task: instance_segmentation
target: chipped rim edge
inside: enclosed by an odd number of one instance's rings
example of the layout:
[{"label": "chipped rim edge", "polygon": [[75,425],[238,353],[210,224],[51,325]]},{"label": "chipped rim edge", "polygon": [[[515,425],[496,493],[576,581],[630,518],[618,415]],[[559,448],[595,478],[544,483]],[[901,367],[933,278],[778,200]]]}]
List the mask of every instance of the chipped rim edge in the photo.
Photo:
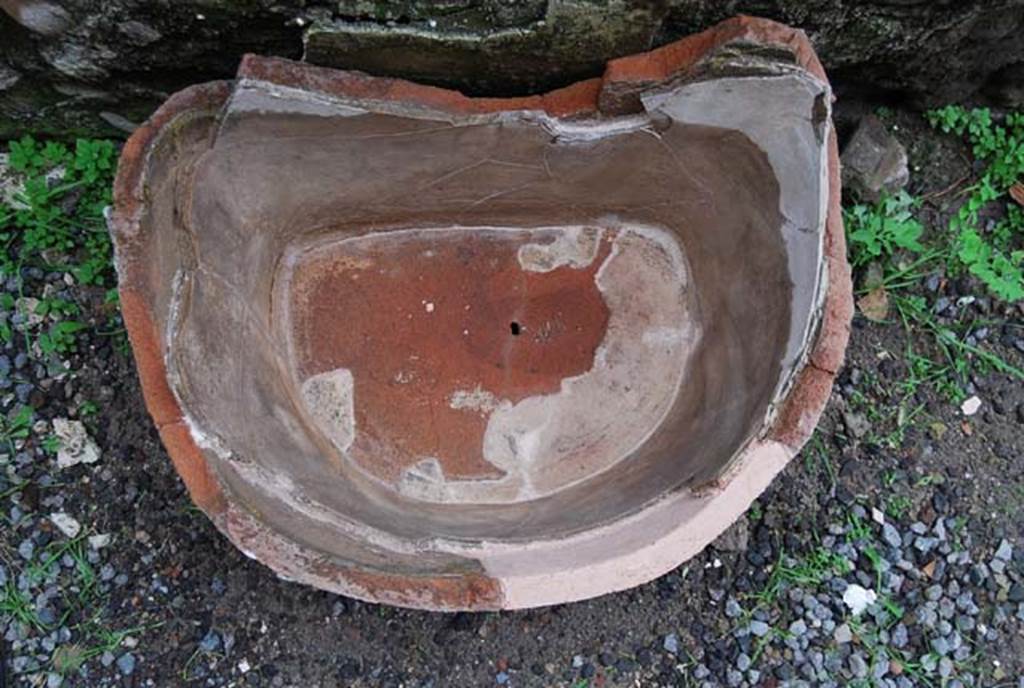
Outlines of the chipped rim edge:
[{"label": "chipped rim edge", "polygon": [[[843,361],[853,310],[852,289],[841,214],[838,146],[833,126],[827,143],[829,198],[824,241],[827,283],[824,308],[814,346],[767,434],[744,449],[727,472],[697,494],[688,488],[664,498],[631,517],[571,537],[539,543],[539,547],[557,552],[535,552],[540,559],[551,555],[548,570],[520,572],[508,562],[508,547],[483,546],[475,553],[484,570],[422,575],[389,572],[343,564],[279,535],[243,507],[231,502],[187,427],[184,414],[169,385],[160,337],[147,295],[146,239],[139,236],[149,156],[170,123],[191,111],[214,115],[231,95],[233,81],[222,81],[192,86],[173,95],[125,143],[114,185],[115,209],[111,217],[123,314],[135,357],[146,404],[175,467],[194,501],[239,549],[273,569],[279,576],[371,602],[440,611],[516,609],[575,601],[640,585],[669,571],[701,551],[740,516],[809,439],[830,397],[833,381]],[[272,67],[289,70],[287,76],[317,82],[310,87],[351,97],[403,103],[464,115],[497,113],[512,110],[541,110],[556,118],[599,112],[607,85],[644,89],[688,68],[715,47],[742,38],[788,46],[801,67],[828,84],[827,77],[805,33],[768,20],[742,16],[649,52],[608,61],[603,77],[583,81],[546,94],[517,98],[471,98],[455,91],[398,80],[250,56],[244,58],[239,72]],[[659,538],[649,535],[650,521],[679,518]],[[593,561],[578,561],[574,553],[589,544],[605,551]],[[608,537],[625,540],[628,548],[607,556]],[[531,546],[518,546],[520,556]]]}]

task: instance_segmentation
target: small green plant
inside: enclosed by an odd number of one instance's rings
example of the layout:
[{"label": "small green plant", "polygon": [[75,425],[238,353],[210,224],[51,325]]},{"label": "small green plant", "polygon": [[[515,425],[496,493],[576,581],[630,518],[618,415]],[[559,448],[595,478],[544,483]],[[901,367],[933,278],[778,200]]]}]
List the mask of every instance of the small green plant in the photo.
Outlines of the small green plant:
[{"label": "small green plant", "polygon": [[78,139],[73,151],[63,144],[51,141],[43,144],[27,136],[9,144],[9,162],[12,169],[22,176],[22,185],[13,208],[0,207],[0,241],[6,249],[0,261],[0,271],[7,275],[15,275],[21,266],[30,265],[69,270],[80,283],[102,285],[112,281],[111,246],[103,218],[103,208],[111,203],[111,182],[116,156],[115,148],[110,141]]},{"label": "small green plant", "polygon": [[761,520],[763,516],[763,512],[760,503],[756,500],[751,506],[748,512],[749,519],[753,522],[757,522]]},{"label": "small green plant", "polygon": [[820,432],[816,431],[803,450],[804,462],[805,467],[809,472],[822,473],[827,481],[830,490],[835,487],[837,480],[837,472],[829,453],[828,449],[821,437]]},{"label": "small green plant", "polygon": [[0,415],[0,441],[7,445],[8,450],[13,454],[15,441],[29,438],[33,416],[33,409],[28,406],[22,406],[7,416]]},{"label": "small green plant", "polygon": [[857,516],[851,513],[847,519],[847,540],[851,543],[871,541],[873,533],[869,525]]},{"label": "small green plant", "polygon": [[[975,158],[989,164],[982,176],[970,189],[970,194],[951,221],[950,228],[955,238],[955,257],[963,267],[982,281],[993,294],[1008,301],[1024,299],[1024,253],[1014,241],[1024,235],[1024,212],[1012,204],[1006,203],[1010,188],[1024,177],[1024,112],[1007,115],[1004,125],[995,123],[989,109],[967,109],[957,106],[948,106],[928,114],[931,124],[945,132],[966,137],[972,146]],[[981,213],[996,204],[1004,205],[1004,218],[988,233],[982,228]]]},{"label": "small green plant", "polygon": [[754,599],[761,605],[771,604],[785,588],[792,586],[815,588],[833,576],[848,574],[852,568],[852,564],[841,556],[823,547],[818,547],[802,558],[795,558],[782,553],[772,568],[771,574],[763,589],[753,594]]},{"label": "small green plant", "polygon": [[886,504],[885,511],[888,516],[895,520],[901,520],[909,511],[913,504],[912,500],[908,497],[904,495],[898,495],[889,499]]},{"label": "small green plant", "polygon": [[48,454],[53,455],[57,454],[62,446],[60,438],[55,435],[51,434],[46,436],[42,442],[42,447]]},{"label": "small green plant", "polygon": [[76,348],[76,334],[87,327],[84,323],[76,321],[66,320],[55,323],[44,333],[40,334],[37,340],[40,349],[44,355],[56,354],[68,354]]},{"label": "small green plant", "polygon": [[856,205],[843,212],[850,243],[850,254],[853,267],[862,267],[873,261],[890,259],[899,249],[914,254],[921,253],[924,249],[919,241],[924,227],[914,216],[912,210],[920,203],[903,190],[894,195],[885,197],[873,206],[861,204]]},{"label": "small green plant", "polygon": [[877,399],[864,400],[864,412],[874,427],[889,426],[888,433],[874,433],[867,440],[893,447],[902,444],[905,427],[924,410],[913,397],[921,385],[928,385],[955,403],[962,402],[970,375],[992,369],[1024,380],[1024,371],[971,339],[970,333],[981,325],[967,300],[956,301],[937,313],[929,299],[916,288],[935,273],[954,274],[967,272],[977,277],[995,297],[1009,301],[1024,299],[1024,251],[1021,246],[1024,235],[1024,209],[1008,199],[1011,186],[1024,181],[1024,114],[1009,115],[1003,123],[997,123],[988,110],[950,107],[928,113],[928,118],[937,129],[964,137],[971,143],[976,159],[987,164],[981,178],[969,188],[967,200],[957,209],[947,232],[932,230],[925,241],[923,228],[915,213],[921,202],[902,191],[873,205],[857,205],[844,211],[850,250],[850,262],[861,273],[860,297],[872,296],[861,308],[869,318],[900,320],[909,337],[902,357],[909,370],[900,385],[900,399],[884,394],[885,408],[877,406]]},{"label": "small green plant", "polygon": [[0,589],[0,615],[13,619],[26,626],[33,626],[42,631],[48,630],[40,620],[36,613],[32,597],[18,589],[16,581],[10,577]]}]

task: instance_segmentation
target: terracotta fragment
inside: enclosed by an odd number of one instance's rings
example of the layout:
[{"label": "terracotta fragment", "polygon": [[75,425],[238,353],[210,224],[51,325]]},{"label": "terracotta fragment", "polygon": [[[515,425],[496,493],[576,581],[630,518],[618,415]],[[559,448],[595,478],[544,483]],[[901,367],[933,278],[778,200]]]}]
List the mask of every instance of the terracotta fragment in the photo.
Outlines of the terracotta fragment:
[{"label": "terracotta fragment", "polygon": [[443,610],[521,608],[585,598],[649,581],[693,555],[737,518],[808,438],[823,408],[846,345],[852,301],[839,208],[839,179],[828,82],[804,34],[765,20],[739,18],[654,52],[611,62],[604,77],[537,97],[478,100],[440,89],[269,58],[245,57],[235,82],[200,85],[173,96],[128,142],[119,167],[113,222],[124,312],[150,412],[194,500],[239,547],[288,578],[372,601]]}]

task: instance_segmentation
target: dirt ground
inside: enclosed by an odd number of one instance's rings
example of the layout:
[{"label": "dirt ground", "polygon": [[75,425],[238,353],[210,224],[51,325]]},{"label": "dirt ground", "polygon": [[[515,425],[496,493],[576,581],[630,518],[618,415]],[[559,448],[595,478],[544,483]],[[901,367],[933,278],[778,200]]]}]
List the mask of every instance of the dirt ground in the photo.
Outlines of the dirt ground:
[{"label": "dirt ground", "polygon": [[[1004,538],[1015,547],[1011,579],[1019,574],[1024,538],[1024,384],[1011,376],[990,371],[975,373],[970,382],[983,407],[967,418],[957,403],[924,385],[905,403],[916,414],[908,421],[887,413],[907,373],[906,348],[909,341],[927,349],[923,336],[894,324],[875,323],[856,316],[845,369],[814,441],[777,479],[738,528],[697,557],[662,578],[636,589],[583,602],[530,611],[476,614],[427,613],[366,604],[277,579],[268,569],[239,552],[191,505],[144,408],[132,359],[117,337],[94,335],[73,362],[81,371],[73,382],[53,385],[37,402],[40,418],[66,417],[75,395],[96,401],[99,411],[85,422],[103,453],[98,464],[74,466],[8,495],[0,482],[0,511],[54,512],[50,498],[60,493],[61,507],[94,532],[113,536],[95,567],[107,566],[103,603],[96,611],[107,629],[134,629],[120,647],[89,659],[83,670],[65,676],[63,686],[190,686],[592,686],[727,685],[725,675],[743,646],[725,609],[728,597],[742,600],[767,586],[781,553],[806,553],[821,543],[829,524],[846,523],[853,507],[888,509],[901,529],[947,515],[961,519],[967,549],[986,561]],[[916,113],[897,112],[886,115],[911,153],[912,193],[930,198],[922,211],[930,231],[942,231],[949,206],[973,171],[964,145],[933,132]],[[997,591],[978,586],[980,617],[1009,612],[996,642],[979,642],[972,653],[974,686],[1015,685],[1024,671],[1024,624]],[[987,304],[973,316],[988,332],[985,346],[1013,365],[1024,368],[1024,321],[1020,308]],[[788,685],[786,645],[770,646],[754,660],[767,667],[753,685]],[[952,279],[916,288],[930,299],[983,294],[968,281]],[[7,686],[46,685],[45,674],[14,674],[12,638],[2,642]],[[13,562],[24,533],[4,522],[3,561]],[[771,619],[788,619],[785,599],[770,610]],[[111,660],[128,650],[134,658],[131,669]],[[701,680],[693,671],[701,663],[713,674]],[[21,475],[43,477],[50,469],[41,467]],[[955,676],[920,685],[947,685]]]}]

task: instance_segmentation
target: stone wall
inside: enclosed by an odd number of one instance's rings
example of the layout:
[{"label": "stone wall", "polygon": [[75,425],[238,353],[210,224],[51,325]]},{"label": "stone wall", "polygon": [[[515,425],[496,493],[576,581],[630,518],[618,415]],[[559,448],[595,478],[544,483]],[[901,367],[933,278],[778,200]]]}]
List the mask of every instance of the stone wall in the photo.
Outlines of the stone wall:
[{"label": "stone wall", "polygon": [[841,97],[881,102],[902,100],[921,107],[978,97],[1020,103],[1024,70],[1024,0],[486,0],[0,0],[0,79],[0,139],[28,132],[40,134],[114,134],[145,118],[167,94],[188,84],[231,76],[245,51],[307,60],[311,62],[454,87],[471,94],[515,95],[553,88],[600,73],[605,60],[660,45],[739,13],[767,16],[805,29],[817,46]]}]

